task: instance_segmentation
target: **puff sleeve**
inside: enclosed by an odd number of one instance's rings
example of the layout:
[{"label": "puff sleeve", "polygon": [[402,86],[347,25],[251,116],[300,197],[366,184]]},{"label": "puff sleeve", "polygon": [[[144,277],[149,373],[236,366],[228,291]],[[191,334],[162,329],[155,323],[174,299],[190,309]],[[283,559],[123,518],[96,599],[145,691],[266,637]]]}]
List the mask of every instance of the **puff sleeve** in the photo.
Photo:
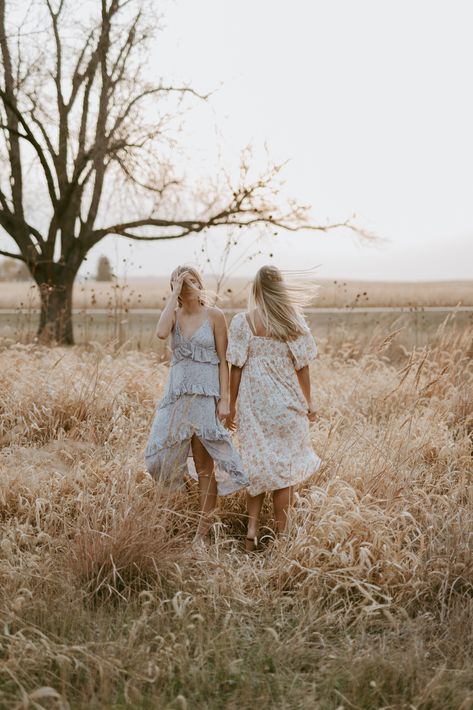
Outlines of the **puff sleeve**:
[{"label": "puff sleeve", "polygon": [[251,336],[250,330],[245,321],[246,317],[245,313],[239,313],[234,316],[231,322],[229,330],[229,337],[226,357],[228,362],[234,366],[241,367],[245,364],[248,354],[249,341]]},{"label": "puff sleeve", "polygon": [[316,344],[313,336],[309,329],[308,329],[306,333],[291,341],[287,341],[294,363],[296,370],[299,370],[309,364],[310,361],[316,358],[318,352]]}]

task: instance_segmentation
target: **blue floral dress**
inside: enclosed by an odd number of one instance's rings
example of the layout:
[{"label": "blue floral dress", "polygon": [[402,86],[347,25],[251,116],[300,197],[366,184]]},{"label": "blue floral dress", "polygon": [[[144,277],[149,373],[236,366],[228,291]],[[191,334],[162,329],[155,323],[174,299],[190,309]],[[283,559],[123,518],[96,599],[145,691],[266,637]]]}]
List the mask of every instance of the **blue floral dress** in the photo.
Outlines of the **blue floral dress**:
[{"label": "blue floral dress", "polygon": [[147,471],[156,479],[175,490],[183,486],[193,434],[199,439],[215,462],[215,476],[219,495],[226,495],[248,485],[248,479],[243,470],[240,457],[233,445],[228,431],[217,417],[217,403],[220,396],[219,362],[212,325],[208,317],[189,339],[183,334],[176,319],[171,338],[172,357],[169,375],[163,396],[158,403],[145,453]]}]

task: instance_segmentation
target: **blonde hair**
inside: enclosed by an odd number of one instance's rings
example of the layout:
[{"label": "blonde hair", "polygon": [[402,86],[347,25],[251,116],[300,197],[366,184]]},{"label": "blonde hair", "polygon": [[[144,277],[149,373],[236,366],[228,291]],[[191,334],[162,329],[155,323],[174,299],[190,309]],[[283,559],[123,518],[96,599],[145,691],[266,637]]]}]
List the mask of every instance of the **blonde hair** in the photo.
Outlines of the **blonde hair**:
[{"label": "blonde hair", "polygon": [[[201,305],[206,306],[210,305],[211,300],[209,293],[206,288],[201,274],[196,268],[190,265],[179,265],[173,271],[170,278],[171,289],[172,291],[172,280],[183,272],[187,272],[194,277],[201,292],[199,299]],[[179,295],[178,300],[179,307],[182,307],[182,300]]]},{"label": "blonde hair", "polygon": [[285,279],[282,272],[276,267],[271,265],[265,265],[258,270],[251,287],[248,302],[248,311],[252,320],[252,313],[257,310],[261,318],[263,325],[268,336],[283,341],[292,340],[307,332],[308,328],[303,313],[303,308],[309,305],[317,289],[314,283],[301,278],[313,272],[286,272],[293,277],[289,280]]}]

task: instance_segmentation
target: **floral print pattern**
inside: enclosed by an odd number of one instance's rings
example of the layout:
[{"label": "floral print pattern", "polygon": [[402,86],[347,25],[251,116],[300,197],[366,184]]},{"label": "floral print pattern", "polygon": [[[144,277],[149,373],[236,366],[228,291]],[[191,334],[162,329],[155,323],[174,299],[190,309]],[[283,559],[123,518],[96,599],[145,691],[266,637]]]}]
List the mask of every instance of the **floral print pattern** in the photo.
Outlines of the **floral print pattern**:
[{"label": "floral print pattern", "polygon": [[316,472],[322,463],[311,446],[306,401],[299,384],[296,372],[317,356],[317,349],[314,339],[309,330],[295,340],[286,342],[253,334],[245,313],[238,313],[233,319],[230,326],[227,359],[232,365],[243,368],[238,398],[237,416],[239,449],[244,468],[249,478],[248,493],[253,496],[261,493],[299,484]]}]

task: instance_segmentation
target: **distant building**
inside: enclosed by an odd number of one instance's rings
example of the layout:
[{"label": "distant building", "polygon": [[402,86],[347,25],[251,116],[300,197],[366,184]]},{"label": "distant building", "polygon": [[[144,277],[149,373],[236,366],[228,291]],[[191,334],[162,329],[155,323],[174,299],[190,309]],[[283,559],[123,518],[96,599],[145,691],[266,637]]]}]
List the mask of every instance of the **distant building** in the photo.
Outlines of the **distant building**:
[{"label": "distant building", "polygon": [[107,282],[111,281],[113,277],[113,273],[111,267],[110,261],[106,255],[102,255],[98,261],[96,277],[96,281],[103,282]]}]

